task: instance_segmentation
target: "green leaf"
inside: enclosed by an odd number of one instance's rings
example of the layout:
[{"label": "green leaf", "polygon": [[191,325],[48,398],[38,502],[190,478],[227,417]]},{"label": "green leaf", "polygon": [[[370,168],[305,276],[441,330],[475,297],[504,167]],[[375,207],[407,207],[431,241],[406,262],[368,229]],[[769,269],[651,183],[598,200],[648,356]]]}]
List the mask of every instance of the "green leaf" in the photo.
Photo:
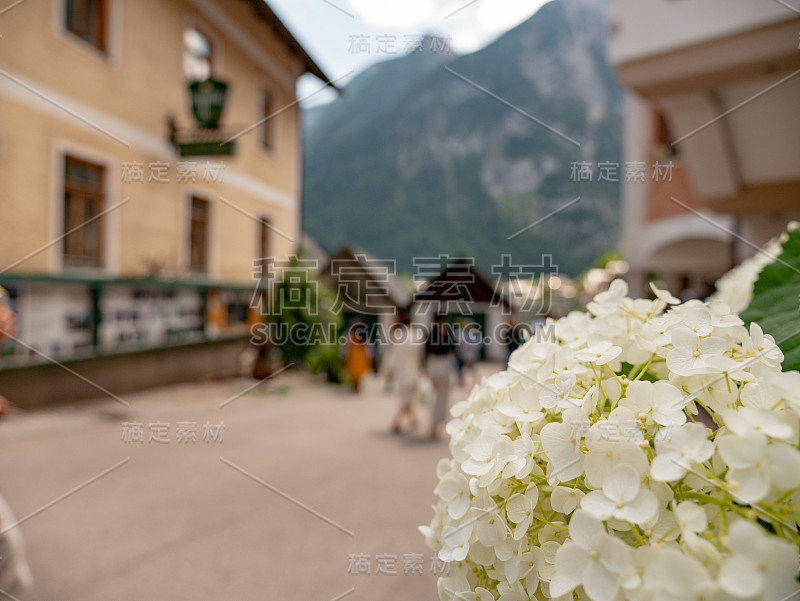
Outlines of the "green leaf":
[{"label": "green leaf", "polygon": [[765,333],[772,335],[785,356],[783,367],[784,371],[800,369],[800,229],[788,232],[788,238],[783,245],[781,254],[763,269],[754,285],[753,298],[750,304],[741,316],[747,326],[754,322],[758,323]]}]

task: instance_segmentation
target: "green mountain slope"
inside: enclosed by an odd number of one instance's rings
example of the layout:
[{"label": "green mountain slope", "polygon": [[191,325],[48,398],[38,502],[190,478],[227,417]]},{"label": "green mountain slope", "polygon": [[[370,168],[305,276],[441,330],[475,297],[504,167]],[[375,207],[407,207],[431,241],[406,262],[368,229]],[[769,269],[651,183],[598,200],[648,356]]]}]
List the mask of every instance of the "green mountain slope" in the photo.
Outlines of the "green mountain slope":
[{"label": "green mountain slope", "polygon": [[[304,208],[304,227],[329,251],[345,243],[355,244],[384,259],[397,259],[399,270],[412,271],[412,257],[445,254],[474,256],[485,271],[504,254],[512,254],[514,264],[539,265],[548,254],[562,273],[575,274],[589,266],[599,253],[616,247],[619,213],[619,184],[570,181],[572,161],[620,162],[622,96],[605,57],[606,26],[603,0],[553,0],[525,22],[474,54],[462,56],[424,51],[374,66],[349,84],[342,99],[317,109],[308,132]],[[581,196],[582,200],[511,240],[513,234]]]}]

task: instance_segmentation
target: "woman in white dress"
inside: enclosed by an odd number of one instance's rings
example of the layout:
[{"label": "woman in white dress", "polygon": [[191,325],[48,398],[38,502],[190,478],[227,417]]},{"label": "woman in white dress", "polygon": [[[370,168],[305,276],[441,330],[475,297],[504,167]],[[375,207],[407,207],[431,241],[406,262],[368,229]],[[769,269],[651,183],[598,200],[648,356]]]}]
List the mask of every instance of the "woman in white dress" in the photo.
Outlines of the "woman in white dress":
[{"label": "woman in white dress", "polygon": [[455,371],[455,340],[453,328],[448,324],[446,314],[436,314],[427,337],[426,346],[426,372],[432,383],[435,393],[435,400],[432,412],[431,438],[436,441],[440,436],[440,428],[444,427],[449,411],[449,395],[452,377]]},{"label": "woman in white dress", "polygon": [[411,429],[416,429],[418,421],[414,407],[414,403],[419,389],[420,370],[425,348],[425,339],[421,332],[416,332],[410,325],[408,317],[402,315],[389,332],[390,347],[383,364],[387,379],[391,381],[394,390],[399,402],[398,408],[391,423],[391,431],[395,433],[401,433],[404,419],[406,418]]}]

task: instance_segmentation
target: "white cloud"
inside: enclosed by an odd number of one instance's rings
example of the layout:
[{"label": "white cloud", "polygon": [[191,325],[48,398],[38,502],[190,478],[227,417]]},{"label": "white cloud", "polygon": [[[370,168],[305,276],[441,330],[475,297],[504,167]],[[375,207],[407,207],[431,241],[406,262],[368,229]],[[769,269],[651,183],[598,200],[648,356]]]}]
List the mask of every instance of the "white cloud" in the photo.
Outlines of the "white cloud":
[{"label": "white cloud", "polygon": [[[335,79],[349,72],[359,72],[377,61],[394,57],[390,54],[381,54],[376,51],[375,37],[383,34],[396,37],[394,48],[398,54],[403,53],[406,36],[434,33],[449,38],[451,46],[459,54],[474,52],[536,12],[548,0],[397,0],[275,0],[268,0],[326,73]],[[299,88],[301,98],[316,91],[320,84],[311,75],[301,79]],[[370,51],[363,53],[352,52],[351,38],[355,35],[367,36],[370,41]],[[323,92],[304,102],[308,106],[327,100],[332,96]]]},{"label": "white cloud", "polygon": [[486,29],[496,33],[512,28],[525,20],[538,10],[548,0],[537,0],[522,2],[518,0],[481,0],[475,4],[477,14],[476,21]]},{"label": "white cloud", "polygon": [[497,35],[522,22],[548,0],[352,0],[347,0],[347,8],[369,28],[412,33],[437,32],[442,35],[451,36],[454,49],[461,53],[477,50]]},{"label": "white cloud", "polygon": [[454,51],[459,54],[468,54],[476,51],[482,47],[486,40],[486,34],[475,30],[465,29],[461,30],[457,30],[451,34],[452,38],[450,44]]},{"label": "white cloud", "polygon": [[349,9],[357,15],[367,26],[375,28],[383,28],[397,30],[407,30],[418,29],[425,26],[436,19],[438,13],[436,0],[348,0],[347,4]]}]

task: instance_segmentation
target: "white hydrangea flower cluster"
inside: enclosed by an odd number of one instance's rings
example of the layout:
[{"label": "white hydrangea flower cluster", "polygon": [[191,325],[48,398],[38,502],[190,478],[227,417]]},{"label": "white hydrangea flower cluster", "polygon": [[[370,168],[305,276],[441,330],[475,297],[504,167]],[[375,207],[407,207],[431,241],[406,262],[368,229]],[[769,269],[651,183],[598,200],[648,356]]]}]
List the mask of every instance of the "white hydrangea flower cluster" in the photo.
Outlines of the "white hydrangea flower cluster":
[{"label": "white hydrangea flower cluster", "polygon": [[[739,314],[749,306],[753,297],[754,285],[764,267],[776,260],[782,252],[782,247],[788,237],[786,231],[778,237],[772,239],[758,252],[745,260],[739,265],[730,270],[715,283],[716,290],[709,300],[725,302],[730,308],[732,312]],[[798,222],[789,222],[788,231],[792,231],[798,227]]]},{"label": "white hydrangea flower cluster", "polygon": [[440,600],[517,601],[532,599],[615,601],[785,600],[800,592],[799,570],[800,468],[797,427],[800,422],[800,372],[781,373],[782,352],[755,323],[748,330],[724,302],[680,301],[655,288],[656,300],[629,299],[625,282],[618,280],[588,305],[589,313],[574,312],[547,325],[554,340],[531,339],[512,355],[508,369],[484,379],[452,412],[454,418],[448,425],[452,458],[440,460],[433,521],[420,529],[429,545],[452,570],[437,583]]}]

